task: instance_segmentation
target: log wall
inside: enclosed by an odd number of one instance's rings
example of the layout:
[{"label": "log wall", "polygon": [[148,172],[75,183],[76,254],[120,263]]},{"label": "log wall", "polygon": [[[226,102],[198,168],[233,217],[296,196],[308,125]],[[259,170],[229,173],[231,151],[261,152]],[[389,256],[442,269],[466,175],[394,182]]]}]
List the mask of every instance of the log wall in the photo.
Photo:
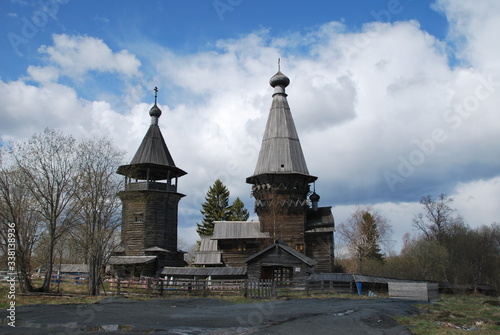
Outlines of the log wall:
[{"label": "log wall", "polygon": [[144,255],[144,249],[156,246],[171,251],[177,251],[177,235],[178,203],[183,195],[176,193],[157,191],[123,191],[119,193],[123,205],[122,216],[122,224],[121,239],[125,246],[125,254],[131,256]]}]

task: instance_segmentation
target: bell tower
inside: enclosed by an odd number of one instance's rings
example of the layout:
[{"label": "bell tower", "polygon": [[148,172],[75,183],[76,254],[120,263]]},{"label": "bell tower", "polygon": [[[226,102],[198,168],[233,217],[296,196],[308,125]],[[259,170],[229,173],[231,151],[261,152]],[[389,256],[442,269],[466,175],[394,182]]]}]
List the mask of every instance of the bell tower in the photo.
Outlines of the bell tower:
[{"label": "bell tower", "polygon": [[157,105],[157,90],[155,86],[155,102],[149,113],[151,120],[151,124],[130,164],[119,166],[117,173],[125,176],[125,189],[118,194],[122,202],[122,220],[121,237],[123,248],[122,256],[130,257],[130,261],[135,260],[141,260],[141,256],[156,256],[156,270],[165,266],[184,266],[183,255],[177,248],[178,204],[184,195],[177,191],[179,177],[187,173],[176,166],[168,149],[159,127],[158,122],[162,112]]},{"label": "bell tower", "polygon": [[279,71],[270,79],[270,84],[274,89],[271,106],[254,174],[246,179],[247,183],[252,184],[252,194],[255,199],[255,211],[258,215],[261,225],[261,231],[269,233],[274,240],[283,242],[299,251],[304,251],[306,213],[309,206],[308,196],[310,192],[310,184],[318,178],[310,175],[306,163],[284,89],[290,84],[289,78]]},{"label": "bell tower", "polygon": [[287,99],[286,88],[290,83],[289,78],[282,73],[278,67],[278,71],[270,80],[270,84],[274,89],[271,106],[254,174],[246,179],[247,183],[252,184],[252,194],[255,199],[255,211],[259,217],[261,232],[270,234],[272,240],[284,243],[311,258],[316,262],[316,271],[323,272],[333,272],[333,243],[334,221],[330,207],[318,207],[320,197],[315,191],[311,192],[310,187],[318,178],[309,173]]}]

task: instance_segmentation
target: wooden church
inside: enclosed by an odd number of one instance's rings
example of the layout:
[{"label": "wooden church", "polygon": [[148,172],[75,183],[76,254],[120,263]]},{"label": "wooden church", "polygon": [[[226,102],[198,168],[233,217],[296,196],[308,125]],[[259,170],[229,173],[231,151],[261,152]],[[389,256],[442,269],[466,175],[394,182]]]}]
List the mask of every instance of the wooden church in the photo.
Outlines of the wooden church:
[{"label": "wooden church", "polygon": [[[255,199],[255,209],[260,221],[227,221],[215,222],[213,235],[203,237],[194,262],[198,268],[186,268],[181,271],[186,278],[200,272],[198,267],[204,267],[204,277],[212,277],[216,275],[235,276],[259,279],[290,280],[305,280],[312,272],[333,272],[333,243],[334,221],[330,207],[318,207],[319,197],[314,190],[314,184],[317,178],[309,173],[287,99],[286,88],[290,83],[290,79],[279,71],[269,80],[273,89],[272,102],[255,170],[245,181],[252,186],[252,194]],[[158,126],[158,120],[162,113],[157,105],[155,93],[155,105],[150,109],[151,125],[130,164],[120,166],[117,172],[125,177],[125,189],[119,193],[123,205],[121,234],[122,246],[110,259],[110,263],[118,276],[171,276],[179,273],[179,267],[185,266],[182,252],[177,249],[177,227],[178,203],[184,195],[177,192],[178,178],[187,173],[175,165]]]},{"label": "wooden church", "polygon": [[223,221],[215,223],[213,235],[202,238],[199,252],[195,256],[195,264],[199,266],[212,267],[240,267],[248,269],[248,276],[258,279],[292,280],[298,276],[302,278],[313,272],[333,272],[333,243],[334,221],[330,207],[318,207],[320,197],[310,188],[318,178],[309,173],[287,99],[286,88],[290,83],[289,78],[279,71],[269,81],[274,90],[271,106],[254,174],[246,179],[247,183],[252,185],[252,194],[255,199],[255,211],[258,215],[259,221],[244,222],[238,221]]}]

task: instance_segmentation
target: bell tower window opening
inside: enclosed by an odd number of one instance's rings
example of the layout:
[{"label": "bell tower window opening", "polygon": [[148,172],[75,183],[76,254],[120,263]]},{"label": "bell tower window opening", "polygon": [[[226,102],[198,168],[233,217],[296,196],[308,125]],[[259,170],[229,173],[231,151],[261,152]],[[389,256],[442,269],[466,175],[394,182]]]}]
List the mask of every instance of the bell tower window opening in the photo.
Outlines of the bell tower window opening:
[{"label": "bell tower window opening", "polygon": [[136,213],[134,214],[135,218],[135,223],[143,223],[144,221],[144,213],[140,212],[141,213]]}]

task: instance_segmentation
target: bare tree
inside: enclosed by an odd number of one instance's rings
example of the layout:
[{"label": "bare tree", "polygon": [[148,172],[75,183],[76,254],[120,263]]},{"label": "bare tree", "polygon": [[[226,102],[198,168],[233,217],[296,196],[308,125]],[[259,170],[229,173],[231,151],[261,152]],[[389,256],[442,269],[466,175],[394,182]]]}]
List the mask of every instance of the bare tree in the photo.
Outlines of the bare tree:
[{"label": "bare tree", "polygon": [[46,268],[45,279],[40,290],[46,292],[50,291],[51,276],[53,268],[55,246],[59,239],[70,227],[73,222],[76,204],[73,200],[78,183],[76,171],[76,142],[72,136],[64,136],[62,132],[46,128],[43,133],[34,135],[27,143],[14,143],[12,152],[15,162],[25,181],[29,185],[29,189],[37,208],[39,214],[45,226],[48,236],[48,254],[46,262]]},{"label": "bare tree", "polygon": [[358,207],[350,217],[346,221],[339,224],[336,230],[339,237],[346,245],[348,249],[354,256],[357,260],[358,264],[358,270],[361,270],[362,262],[369,259],[376,260],[381,260],[382,256],[380,247],[388,242],[391,234],[392,229],[387,219],[381,216],[380,214],[369,207],[362,209]]},{"label": "bare tree", "polygon": [[16,252],[16,265],[20,288],[22,292],[34,291],[34,289],[31,279],[32,266],[32,261],[31,257],[35,246],[39,238],[40,234],[39,230],[41,218],[37,210],[36,205],[30,191],[29,186],[25,181],[21,172],[13,166],[5,167],[2,165],[0,169],[0,233],[6,240],[7,234],[7,228],[14,227],[14,231]]},{"label": "bare tree", "polygon": [[121,206],[117,193],[121,190],[122,184],[121,180],[115,173],[122,161],[124,153],[115,148],[109,139],[91,139],[80,143],[78,147],[78,178],[80,182],[75,195],[75,200],[78,204],[77,223],[72,230],[72,234],[84,250],[89,270],[89,279],[88,294],[93,295],[98,295],[105,270],[105,267],[113,249],[117,246],[117,242],[114,238],[114,232],[119,227]]},{"label": "bare tree", "polygon": [[420,238],[409,243],[406,248],[402,251],[401,257],[404,264],[404,271],[401,273],[402,277],[425,280],[438,281],[447,281],[447,271],[449,264],[449,258],[447,250],[435,240],[429,240]]},{"label": "bare tree", "polygon": [[441,243],[445,237],[446,234],[451,230],[450,228],[457,225],[462,225],[463,221],[462,217],[458,215],[454,215],[455,210],[450,207],[450,205],[453,201],[453,199],[444,194],[440,194],[436,199],[429,195],[423,196],[420,201],[424,208],[425,212],[424,214],[420,213],[415,216],[413,220],[413,226],[422,231],[428,240],[435,239]]}]

